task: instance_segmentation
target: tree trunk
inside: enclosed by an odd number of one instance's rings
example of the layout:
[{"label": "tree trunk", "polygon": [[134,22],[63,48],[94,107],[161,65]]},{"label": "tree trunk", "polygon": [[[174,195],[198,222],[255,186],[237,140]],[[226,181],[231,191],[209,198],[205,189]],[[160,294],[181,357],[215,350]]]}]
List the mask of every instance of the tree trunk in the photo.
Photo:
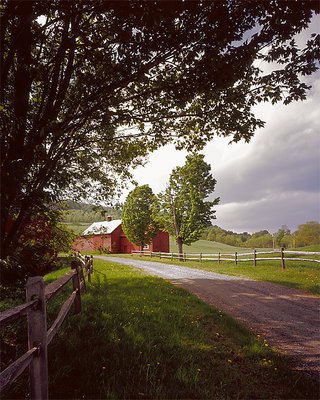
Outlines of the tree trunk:
[{"label": "tree trunk", "polygon": [[182,261],[184,260],[183,253],[183,242],[181,237],[177,237],[176,240],[176,242],[178,246],[179,260]]},{"label": "tree trunk", "polygon": [[[6,123],[7,133],[1,137],[1,149],[2,153],[1,168],[1,255],[3,258],[10,252],[10,248],[14,247],[13,238],[20,236],[21,226],[25,218],[25,211],[21,205],[17,218],[16,198],[22,196],[21,184],[31,163],[30,158],[25,149],[27,118],[31,84],[30,67],[32,59],[31,55],[32,41],[31,25],[33,17],[33,2],[28,1],[26,2],[18,2],[16,11],[17,17],[17,23],[12,29],[12,34],[14,37],[14,53],[15,67],[8,65],[8,72],[11,67],[14,71],[14,78],[12,88],[14,100],[13,101],[13,114],[12,121]],[[12,225],[9,232],[5,232],[8,228],[8,224],[11,219],[17,220]],[[27,160],[27,163],[23,166],[21,160]]]}]

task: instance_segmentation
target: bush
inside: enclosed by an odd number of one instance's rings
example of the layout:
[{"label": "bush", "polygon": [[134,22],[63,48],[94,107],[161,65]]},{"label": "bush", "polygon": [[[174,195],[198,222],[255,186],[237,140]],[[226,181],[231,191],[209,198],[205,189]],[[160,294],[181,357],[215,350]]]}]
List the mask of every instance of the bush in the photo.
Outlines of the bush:
[{"label": "bush", "polygon": [[15,249],[14,253],[1,261],[0,265],[1,271],[1,282],[5,285],[23,285],[28,277],[40,275],[43,276],[53,268],[58,252],[68,252],[70,249],[75,236],[73,232],[57,222],[57,214],[52,213],[33,217],[30,222],[26,225],[23,233],[18,244]]}]

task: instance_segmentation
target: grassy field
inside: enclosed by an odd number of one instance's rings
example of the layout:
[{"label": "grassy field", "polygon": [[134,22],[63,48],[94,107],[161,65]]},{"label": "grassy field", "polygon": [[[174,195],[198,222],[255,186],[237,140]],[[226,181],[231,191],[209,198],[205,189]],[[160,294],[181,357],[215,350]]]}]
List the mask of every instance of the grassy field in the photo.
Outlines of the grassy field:
[{"label": "grassy field", "polygon": [[78,235],[82,234],[85,229],[91,225],[91,223],[68,223],[64,222],[63,224],[67,226],[68,228],[72,230]]},{"label": "grassy field", "polygon": [[[244,248],[232,246],[226,244],[215,242],[204,240],[199,240],[188,246],[184,246],[184,252],[189,253],[208,253],[229,252],[242,251],[245,249]],[[178,248],[174,238],[170,237],[170,251],[173,252],[178,252]]]},{"label": "grassy field", "polygon": [[[49,346],[49,398],[56,399],[263,399],[316,399],[319,393],[317,383],[304,376],[290,370],[287,360],[273,352],[266,342],[254,336],[238,323],[220,311],[212,308],[182,289],[174,286],[161,279],[145,275],[141,272],[129,267],[95,259],[95,271],[92,282],[83,298],[83,313],[78,315],[69,315],[58,334]],[[26,398],[22,380],[1,398]],[[46,281],[54,279],[65,271],[61,270],[47,276]],[[52,304],[49,313],[51,317],[57,310],[57,304]]]}]

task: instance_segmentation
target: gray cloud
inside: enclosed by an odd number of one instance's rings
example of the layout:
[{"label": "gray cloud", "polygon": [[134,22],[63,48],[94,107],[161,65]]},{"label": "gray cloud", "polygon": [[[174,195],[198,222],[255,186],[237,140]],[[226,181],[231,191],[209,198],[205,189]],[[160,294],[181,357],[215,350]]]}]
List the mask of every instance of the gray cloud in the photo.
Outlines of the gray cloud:
[{"label": "gray cloud", "polygon": [[299,192],[281,193],[277,192],[258,200],[239,203],[232,203],[216,206],[217,214],[217,219],[215,223],[225,229],[229,229],[234,231],[241,232],[246,231],[253,232],[266,229],[270,232],[274,232],[278,230],[281,225],[287,225],[293,232],[298,225],[311,220],[318,220],[320,211],[319,202],[312,193]]},{"label": "gray cloud", "polygon": [[319,194],[320,174],[320,141],[319,132],[320,110],[320,78],[319,73],[307,101],[293,104],[286,107],[281,105],[260,107],[261,118],[265,112],[266,127],[258,132],[250,145],[249,150],[244,156],[216,167],[215,174],[217,181],[215,196],[220,196],[221,204],[217,209],[217,224],[227,229],[245,230],[252,231],[265,229],[275,230],[285,223],[293,229],[298,225],[309,220],[318,220],[320,215],[320,198]]}]

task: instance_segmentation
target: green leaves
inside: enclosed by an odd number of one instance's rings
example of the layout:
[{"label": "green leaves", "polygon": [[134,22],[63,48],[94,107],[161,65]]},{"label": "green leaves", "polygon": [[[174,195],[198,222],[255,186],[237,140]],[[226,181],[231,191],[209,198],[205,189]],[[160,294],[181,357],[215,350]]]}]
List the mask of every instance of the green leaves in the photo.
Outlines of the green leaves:
[{"label": "green leaves", "polygon": [[160,224],[167,232],[175,237],[179,246],[179,252],[182,253],[182,245],[183,243],[188,245],[199,239],[204,228],[210,224],[215,212],[212,209],[214,205],[218,204],[220,198],[217,198],[212,201],[208,201],[208,197],[214,190],[216,182],[211,173],[211,166],[204,161],[204,156],[200,154],[188,155],[184,166],[175,168],[170,176],[169,183],[167,189],[159,195],[160,212],[158,219]]},{"label": "green leaves", "polygon": [[137,186],[134,190],[130,192],[123,207],[122,218],[122,227],[124,232],[129,240],[139,246],[143,249],[144,245],[149,243],[152,238],[155,237],[158,231],[158,225],[155,221],[154,216],[158,208],[156,196],[153,193],[151,188],[147,185]]}]

